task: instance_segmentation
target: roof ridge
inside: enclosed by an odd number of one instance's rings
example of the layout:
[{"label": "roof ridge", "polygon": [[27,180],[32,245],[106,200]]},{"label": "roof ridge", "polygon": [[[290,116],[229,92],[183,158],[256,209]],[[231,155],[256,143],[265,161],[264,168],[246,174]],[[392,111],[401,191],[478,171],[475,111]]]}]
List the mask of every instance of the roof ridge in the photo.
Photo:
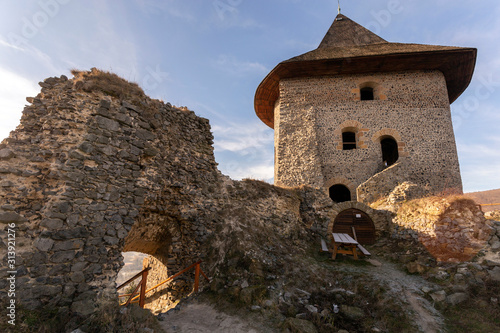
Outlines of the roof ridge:
[{"label": "roof ridge", "polygon": [[338,14],[318,47],[319,48],[340,47],[357,46],[381,43],[388,43],[388,42],[369,30],[360,25],[343,14]]}]

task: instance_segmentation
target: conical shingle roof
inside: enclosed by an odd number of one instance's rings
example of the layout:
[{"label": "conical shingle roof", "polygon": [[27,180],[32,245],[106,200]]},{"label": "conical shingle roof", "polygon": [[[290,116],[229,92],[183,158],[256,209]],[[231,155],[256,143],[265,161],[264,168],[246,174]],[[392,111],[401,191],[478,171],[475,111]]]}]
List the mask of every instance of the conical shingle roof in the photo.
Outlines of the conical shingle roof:
[{"label": "conical shingle roof", "polygon": [[420,70],[438,70],[444,73],[447,85],[450,104],[457,99],[470,83],[475,65],[477,50],[472,48],[396,43],[388,42],[343,15],[339,14],[333,23],[317,49],[282,62],[275,67],[258,86],[255,97],[254,104],[256,113],[263,122],[274,129],[274,105],[279,96],[279,81],[286,78],[324,76],[331,75]]},{"label": "conical shingle roof", "polygon": [[318,48],[341,47],[357,46],[364,45],[382,43],[388,43],[384,39],[358,24],[342,14],[338,14],[328,31],[324,37]]}]

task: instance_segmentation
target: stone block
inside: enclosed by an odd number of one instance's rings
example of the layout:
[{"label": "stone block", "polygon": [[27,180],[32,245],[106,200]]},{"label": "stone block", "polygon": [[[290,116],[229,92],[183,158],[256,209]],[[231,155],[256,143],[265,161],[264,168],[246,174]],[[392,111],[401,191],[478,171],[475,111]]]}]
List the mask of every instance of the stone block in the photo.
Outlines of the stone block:
[{"label": "stone block", "polygon": [[283,326],[282,326],[284,330],[288,330],[290,332],[313,333],[317,333],[318,332],[316,328],[313,323],[307,320],[296,318],[288,318],[284,321]]},{"label": "stone block", "polygon": [[13,223],[18,224],[23,223],[28,221],[26,218],[19,214],[13,211],[5,211],[1,212],[0,210],[0,223],[7,224]]},{"label": "stone block", "polygon": [[74,259],[76,253],[73,251],[60,251],[55,253],[50,257],[50,261],[54,263],[61,263],[68,262]]},{"label": "stone block", "polygon": [[39,250],[45,252],[49,251],[52,247],[54,243],[55,242],[51,239],[47,238],[37,238],[34,243],[34,246]]},{"label": "stone block", "polygon": [[464,302],[468,300],[468,295],[465,293],[456,293],[448,296],[446,298],[447,303],[451,305],[457,305]]},{"label": "stone block", "polygon": [[444,302],[446,299],[446,292],[443,290],[439,291],[436,292],[430,295],[433,300],[434,301],[440,303],[440,302]]}]

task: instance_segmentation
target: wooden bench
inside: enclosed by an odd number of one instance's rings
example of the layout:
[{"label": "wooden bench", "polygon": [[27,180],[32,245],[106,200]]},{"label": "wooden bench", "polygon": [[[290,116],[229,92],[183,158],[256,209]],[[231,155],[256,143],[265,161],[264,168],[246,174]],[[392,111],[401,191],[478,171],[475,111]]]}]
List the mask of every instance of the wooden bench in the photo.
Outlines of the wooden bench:
[{"label": "wooden bench", "polygon": [[362,245],[358,244],[357,247],[364,255],[369,256],[372,254],[368,252]]},{"label": "wooden bench", "polygon": [[[369,256],[371,255],[362,245],[358,243],[357,245],[357,249],[358,247],[359,249],[364,255]],[[356,231],[354,227],[352,227],[352,229],[353,235],[355,240],[357,241],[357,236]]]},{"label": "wooden bench", "polygon": [[326,242],[322,237],[321,239],[321,251],[324,252],[330,252],[330,250],[329,250]]}]

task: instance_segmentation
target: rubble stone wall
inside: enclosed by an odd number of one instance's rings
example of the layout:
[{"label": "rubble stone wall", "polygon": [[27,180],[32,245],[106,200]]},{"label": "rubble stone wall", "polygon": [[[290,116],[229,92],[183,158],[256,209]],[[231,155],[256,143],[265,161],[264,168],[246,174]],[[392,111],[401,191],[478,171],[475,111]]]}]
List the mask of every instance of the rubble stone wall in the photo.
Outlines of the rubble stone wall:
[{"label": "rubble stone wall", "polygon": [[399,205],[391,225],[391,233],[392,237],[403,239],[412,238],[421,242],[433,256],[442,261],[464,261],[469,260],[483,248],[487,245],[496,232],[491,221],[486,220],[482,211],[472,200],[459,197],[453,196],[449,197],[433,197],[411,200]]},{"label": "rubble stone wall", "polygon": [[[192,111],[148,98],[139,87],[113,75],[93,69],[89,72],[81,72],[72,79],[66,77],[50,78],[40,83],[41,93],[29,99],[19,126],[0,145],[0,221],[3,231],[0,236],[0,275],[4,276],[12,269],[7,266],[7,230],[13,223],[16,234],[16,302],[25,308],[37,309],[57,308],[60,313],[85,317],[93,313],[102,302],[117,300],[116,277],[123,264],[122,252],[135,251],[150,254],[145,263],[152,266],[148,288],[197,261],[203,259],[202,269],[208,274],[216,274],[227,253],[259,247],[248,242],[248,234],[256,228],[271,226],[276,243],[285,238],[300,242],[310,229],[326,231],[333,203],[323,191],[311,188],[281,188],[254,180],[234,181],[218,172],[213,153],[213,139],[207,119],[197,117]],[[147,307],[155,311],[165,311],[167,306],[192,290],[192,272],[147,299]],[[6,299],[6,279],[0,279],[0,298]],[[230,242],[223,236],[233,228],[238,231]]]},{"label": "rubble stone wall", "polygon": [[[208,120],[195,116],[192,111],[176,108],[140,94],[117,98],[120,91],[100,91],[94,81],[116,78],[95,71],[86,79],[49,78],[40,83],[42,90],[35,98],[27,98],[31,105],[25,108],[19,127],[1,143],[0,190],[0,224],[7,229],[7,223],[15,223],[16,239],[17,301],[26,307],[57,306],[60,311],[69,311],[85,315],[93,312],[99,298],[116,298],[115,276],[122,265],[121,251],[137,251],[155,255],[175,270],[200,255],[199,246],[211,232],[211,223],[204,220],[210,210],[210,200],[204,200],[222,184],[213,155],[212,140]],[[2,232],[2,239],[0,269],[3,277],[8,270],[6,256],[7,232]],[[119,79],[117,84],[124,90],[133,89],[128,82]],[[6,280],[0,281],[0,292],[4,298]]]}]

